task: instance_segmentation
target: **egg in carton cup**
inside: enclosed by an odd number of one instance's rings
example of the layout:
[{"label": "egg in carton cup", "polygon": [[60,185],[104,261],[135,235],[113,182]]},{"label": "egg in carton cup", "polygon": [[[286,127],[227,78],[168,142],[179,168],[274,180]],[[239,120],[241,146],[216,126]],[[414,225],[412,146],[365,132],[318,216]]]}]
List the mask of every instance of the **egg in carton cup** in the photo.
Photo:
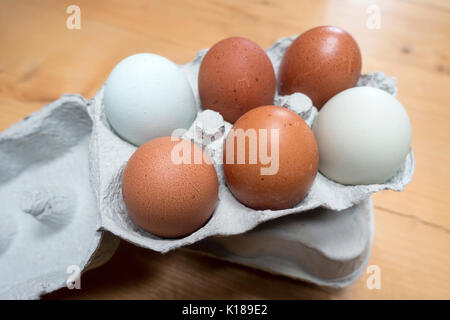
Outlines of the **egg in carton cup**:
[{"label": "egg in carton cup", "polygon": [[[104,95],[103,87],[89,103],[89,110],[93,123],[93,131],[91,136],[89,157],[91,182],[96,194],[101,216],[101,228],[137,245],[163,253],[181,247],[193,244],[203,239],[214,236],[226,236],[242,234],[267,221],[293,214],[297,214],[320,207],[338,211],[347,209],[370,197],[374,192],[385,190],[401,191],[411,181],[414,169],[414,157],[411,149],[404,162],[391,178],[383,183],[359,185],[345,185],[333,181],[318,172],[310,189],[305,198],[291,208],[279,210],[254,210],[244,205],[235,198],[226,184],[222,165],[224,140],[232,125],[224,120],[221,114],[211,110],[202,110],[198,89],[198,76],[201,63],[208,50],[202,50],[192,62],[180,67],[191,85],[196,103],[195,107],[198,112],[195,121],[183,135],[184,139],[193,141],[204,149],[211,159],[215,167],[219,183],[217,205],[210,219],[196,231],[182,238],[162,238],[148,232],[136,224],[127,212],[122,193],[122,176],[128,161],[137,148],[117,135],[109,123],[105,114]],[[287,95],[279,95],[277,90],[274,103],[295,112],[311,127],[318,113],[310,98],[300,92]],[[396,94],[395,80],[379,72],[360,76],[357,86],[376,87],[394,95]],[[280,38],[266,52],[276,73],[286,50],[290,46],[296,37]]]}]

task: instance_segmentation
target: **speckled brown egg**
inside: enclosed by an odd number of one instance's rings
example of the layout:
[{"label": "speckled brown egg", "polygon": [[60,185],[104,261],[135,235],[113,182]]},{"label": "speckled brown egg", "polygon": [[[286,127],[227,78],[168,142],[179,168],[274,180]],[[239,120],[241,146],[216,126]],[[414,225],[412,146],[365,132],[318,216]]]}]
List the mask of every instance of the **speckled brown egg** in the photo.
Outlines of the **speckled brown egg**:
[{"label": "speckled brown egg", "polygon": [[331,26],[321,26],[309,30],[299,36],[286,51],[279,69],[279,90],[281,95],[291,94],[295,92],[300,92],[305,94],[311,98],[313,105],[320,109],[331,97],[344,90],[355,86],[360,75],[362,62],[359,46],[350,34],[340,28]]},{"label": "speckled brown egg", "polygon": [[224,144],[223,165],[227,185],[234,196],[242,203],[248,207],[255,209],[267,209],[278,210],[292,207],[304,198],[312,185],[318,169],[318,149],[315,138],[311,130],[301,117],[286,108],[277,106],[263,106],[251,110],[237,120],[227,137]]},{"label": "speckled brown egg", "polygon": [[207,53],[203,59],[199,70],[198,83],[199,94],[204,109],[211,109],[220,113],[226,121],[233,123],[242,115],[251,109],[263,105],[272,104],[276,89],[276,82],[275,75],[272,64],[267,55],[258,45],[250,40],[239,37],[231,37],[223,40],[215,44]]},{"label": "speckled brown egg", "polygon": [[195,231],[204,225],[211,216],[216,205],[218,194],[218,180],[216,172],[210,159],[201,148],[189,141],[183,140],[172,141],[170,137],[162,137],[150,141],[139,147],[129,160],[124,170],[122,180],[122,194],[128,213],[137,224],[145,230],[160,237],[169,238],[177,238],[185,236]]}]

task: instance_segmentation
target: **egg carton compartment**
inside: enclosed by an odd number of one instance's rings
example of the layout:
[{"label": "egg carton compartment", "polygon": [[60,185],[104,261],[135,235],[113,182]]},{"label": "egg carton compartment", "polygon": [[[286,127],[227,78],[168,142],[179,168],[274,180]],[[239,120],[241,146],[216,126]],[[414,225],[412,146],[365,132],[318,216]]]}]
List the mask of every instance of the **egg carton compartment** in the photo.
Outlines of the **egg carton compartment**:
[{"label": "egg carton compartment", "polygon": [[[111,234],[97,231],[100,226],[100,220],[94,194],[89,182],[88,147],[92,127],[92,123],[87,111],[87,101],[79,95],[64,95],[59,99],[14,125],[0,134],[0,299],[35,299],[42,295],[66,286],[71,273],[97,267],[105,262],[113,255],[118,244],[118,239]],[[73,270],[68,267],[75,266]]]},{"label": "egg carton compartment", "polygon": [[[283,210],[253,210],[241,204],[230,192],[226,185],[221,164],[223,141],[231,127],[219,113],[209,110],[202,111],[198,92],[197,79],[200,63],[207,50],[201,50],[193,61],[180,67],[187,77],[192,87],[197,104],[198,113],[195,121],[183,137],[201,145],[213,160],[219,179],[219,199],[211,219],[199,230],[181,239],[165,239],[152,235],[135,224],[128,214],[121,193],[121,176],[128,160],[137,148],[122,139],[114,133],[105,116],[103,101],[103,87],[89,103],[88,111],[93,121],[93,131],[91,136],[89,157],[91,181],[96,194],[101,216],[101,225],[103,229],[110,231],[120,237],[137,245],[157,251],[164,252],[194,243],[211,236],[241,234],[254,228],[260,223],[291,214],[298,213],[321,207],[337,211],[349,208],[367,198],[375,192],[388,189],[400,192],[411,181],[414,170],[414,158],[411,150],[400,169],[386,183],[367,185],[343,185],[330,180],[318,172],[312,187],[306,197],[292,208]],[[311,126],[318,111],[307,96],[299,93],[280,97],[277,92],[274,104],[285,107],[297,113]],[[371,86],[380,88],[394,95],[396,94],[395,80],[380,72],[360,76],[357,86]],[[296,37],[281,38],[266,51],[277,73],[284,52]]]},{"label": "egg carton compartment", "polygon": [[218,258],[268,272],[306,281],[319,285],[340,288],[347,286],[359,278],[366,266],[370,256],[374,235],[374,220],[372,203],[370,199],[366,199],[359,204],[337,213],[330,209],[318,208],[301,214],[291,215],[267,222],[246,233],[227,237],[218,236],[203,240],[185,248],[190,251]]}]

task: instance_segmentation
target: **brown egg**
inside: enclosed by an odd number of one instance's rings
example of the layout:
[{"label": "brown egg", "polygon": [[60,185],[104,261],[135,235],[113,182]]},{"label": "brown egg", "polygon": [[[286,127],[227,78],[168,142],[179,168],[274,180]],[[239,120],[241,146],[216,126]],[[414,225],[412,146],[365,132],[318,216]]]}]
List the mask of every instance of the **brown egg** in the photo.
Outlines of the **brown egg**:
[{"label": "brown egg", "polygon": [[318,171],[318,149],[315,138],[311,130],[301,117],[286,108],[277,106],[263,106],[251,110],[236,121],[225,141],[223,159],[223,167],[228,186],[233,195],[243,204],[253,209],[270,209],[274,210],[290,208],[299,202],[308,192]]},{"label": "brown egg", "polygon": [[338,93],[344,90],[352,87],[356,84],[361,72],[361,53],[358,45],[351,35],[338,27],[328,26],[322,26],[311,29],[300,35],[291,45],[286,51],[280,66],[279,75],[279,90],[281,95],[291,94],[295,92],[300,92],[305,94],[311,98],[313,105],[319,109],[332,97]]},{"label": "brown egg", "polygon": [[251,109],[259,106],[273,103],[276,87],[276,82],[275,75],[272,64],[267,55],[257,44],[247,39],[239,37],[233,37],[221,41],[215,44],[207,53],[203,59],[200,67],[198,79],[198,85],[199,93],[203,108],[220,112],[226,121],[233,123],[242,115]]},{"label": "brown egg", "polygon": [[[162,137],[150,141],[139,147],[129,160],[124,171],[122,179],[122,191],[125,204],[129,214],[136,223],[145,230],[157,236],[169,238],[183,237],[195,231],[205,224],[212,214],[218,198],[218,178],[214,167],[206,153],[199,147],[191,142],[185,140],[171,141],[171,137]],[[180,162],[184,159],[184,163]]]}]

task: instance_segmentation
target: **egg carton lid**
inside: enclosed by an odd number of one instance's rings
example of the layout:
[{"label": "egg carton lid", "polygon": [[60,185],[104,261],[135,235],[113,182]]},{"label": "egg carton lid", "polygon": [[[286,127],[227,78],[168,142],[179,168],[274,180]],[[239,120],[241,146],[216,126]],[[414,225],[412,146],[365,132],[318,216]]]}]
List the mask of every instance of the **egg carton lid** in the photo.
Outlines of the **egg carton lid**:
[{"label": "egg carton lid", "polygon": [[[210,236],[239,234],[249,231],[261,223],[291,214],[299,214],[305,211],[321,207],[338,211],[349,208],[367,198],[376,191],[387,190],[401,191],[411,181],[414,170],[414,159],[412,149],[402,166],[389,181],[381,184],[347,186],[334,182],[318,173],[308,194],[301,202],[291,208],[283,210],[253,210],[243,205],[235,199],[226,185],[221,164],[223,141],[231,127],[230,123],[226,122],[219,113],[209,110],[202,111],[198,93],[197,78],[201,61],[207,50],[201,50],[193,61],[180,67],[187,77],[192,87],[197,104],[198,112],[197,117],[191,127],[183,137],[200,144],[213,160],[219,180],[219,198],[214,212],[210,220],[200,229],[182,239],[163,239],[149,233],[138,226],[128,215],[121,193],[121,176],[128,160],[137,148],[133,145],[121,139],[112,129],[105,116],[103,101],[104,88],[101,89],[89,103],[88,110],[93,122],[89,156],[91,182],[96,194],[101,217],[101,227],[134,244],[160,252],[164,252],[195,243]],[[310,127],[318,112],[308,97],[300,93],[280,97],[277,92],[274,103],[298,113]],[[374,86],[396,95],[395,78],[391,78],[380,72],[360,76],[357,86]],[[284,52],[296,37],[280,38],[266,51],[277,73]]]},{"label": "egg carton lid", "polygon": [[94,195],[89,182],[88,147],[92,126],[92,122],[87,113],[87,101],[79,95],[64,95],[59,99],[0,133],[0,202],[2,206],[0,213],[0,299],[37,299],[42,295],[66,286],[72,274],[102,265],[112,256],[118,246],[119,240],[109,232],[99,232],[100,219]]}]

